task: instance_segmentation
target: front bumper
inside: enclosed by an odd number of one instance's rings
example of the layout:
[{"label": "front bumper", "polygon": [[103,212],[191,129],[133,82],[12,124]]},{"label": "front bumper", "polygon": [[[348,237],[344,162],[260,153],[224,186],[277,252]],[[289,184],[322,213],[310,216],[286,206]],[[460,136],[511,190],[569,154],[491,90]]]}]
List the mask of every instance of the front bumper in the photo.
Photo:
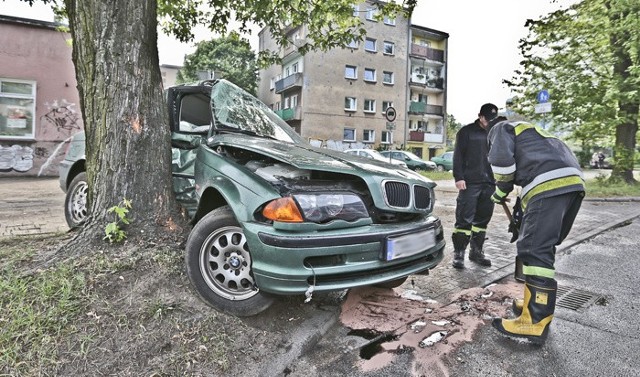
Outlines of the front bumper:
[{"label": "front bumper", "polygon": [[[312,284],[315,291],[332,291],[380,283],[401,278],[433,268],[443,259],[443,252],[445,245],[442,226],[438,218],[431,216],[410,224],[376,224],[354,228],[307,233],[295,233],[279,231],[267,225],[254,223],[245,224],[245,232],[250,246],[253,263],[252,268],[256,284],[262,291],[283,295],[303,294]],[[433,230],[435,242],[412,255],[392,260],[385,260],[385,247],[388,237],[408,235]]]}]

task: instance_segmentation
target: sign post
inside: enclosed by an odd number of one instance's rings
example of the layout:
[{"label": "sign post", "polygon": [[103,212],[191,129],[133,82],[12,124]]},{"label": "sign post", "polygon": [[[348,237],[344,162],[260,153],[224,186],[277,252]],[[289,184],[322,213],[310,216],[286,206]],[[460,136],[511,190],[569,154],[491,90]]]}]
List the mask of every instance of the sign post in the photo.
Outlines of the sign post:
[{"label": "sign post", "polygon": [[538,103],[535,106],[535,114],[543,114],[548,113],[552,111],[552,105],[550,101],[549,102],[550,97],[549,92],[545,89],[539,91],[536,97]]},{"label": "sign post", "polygon": [[[394,122],[397,116],[397,114],[395,108],[391,106],[389,106],[385,111],[385,117],[387,121],[386,125],[386,129],[392,131],[390,130],[395,130],[396,126]],[[389,154],[389,163],[391,163],[391,151]]]}]

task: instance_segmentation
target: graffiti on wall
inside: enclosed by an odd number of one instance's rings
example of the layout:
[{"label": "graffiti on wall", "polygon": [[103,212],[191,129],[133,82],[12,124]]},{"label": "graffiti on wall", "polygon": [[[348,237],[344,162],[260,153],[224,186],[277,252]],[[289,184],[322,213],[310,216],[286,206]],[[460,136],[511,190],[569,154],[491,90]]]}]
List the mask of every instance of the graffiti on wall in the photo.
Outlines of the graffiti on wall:
[{"label": "graffiti on wall", "polygon": [[[70,135],[72,131],[82,129],[79,123],[80,117],[78,111],[75,110],[75,104],[69,102],[65,99],[55,100],[50,104],[44,103],[48,110],[45,114],[40,117],[41,126],[44,128],[45,132],[50,129],[54,129],[67,135]],[[54,127],[48,127],[47,125],[50,125]]]},{"label": "graffiti on wall", "polygon": [[0,144],[0,172],[6,172],[15,171],[23,173],[28,171],[33,167],[34,151],[31,147],[27,146],[14,145],[5,147]]},{"label": "graffiti on wall", "polygon": [[76,104],[68,102],[65,98],[60,100],[54,100],[52,103],[46,102],[45,105],[48,111],[40,117],[41,134],[45,134],[53,132],[58,134],[55,138],[59,140],[60,136],[66,137],[66,140],[56,144],[52,148],[50,142],[46,142],[39,140],[28,145],[4,145],[0,144],[0,173],[8,173],[13,172],[26,173],[34,168],[34,160],[37,161],[37,165],[41,165],[37,175],[39,176],[52,167],[63,152],[62,147],[69,140],[71,135],[81,129],[81,117],[79,113],[75,108]]}]

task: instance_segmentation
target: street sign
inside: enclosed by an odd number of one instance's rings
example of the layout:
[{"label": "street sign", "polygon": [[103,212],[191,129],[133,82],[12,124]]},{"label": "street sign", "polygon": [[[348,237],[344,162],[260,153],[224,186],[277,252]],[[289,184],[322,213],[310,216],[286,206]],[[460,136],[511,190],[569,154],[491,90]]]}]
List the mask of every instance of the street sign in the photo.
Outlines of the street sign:
[{"label": "street sign", "polygon": [[395,108],[390,106],[385,111],[385,117],[388,122],[394,122],[396,118],[397,114]]},{"label": "street sign", "polygon": [[546,89],[542,89],[544,90],[539,91],[536,97],[539,104],[547,103],[548,102],[550,97],[549,93]]},{"label": "street sign", "polygon": [[542,113],[547,113],[551,112],[552,108],[552,106],[551,102],[543,102],[545,103],[540,103],[535,105],[535,113],[539,114]]},{"label": "street sign", "polygon": [[387,122],[386,125],[386,129],[389,130],[395,130],[396,128],[396,127],[395,123],[391,122]]}]

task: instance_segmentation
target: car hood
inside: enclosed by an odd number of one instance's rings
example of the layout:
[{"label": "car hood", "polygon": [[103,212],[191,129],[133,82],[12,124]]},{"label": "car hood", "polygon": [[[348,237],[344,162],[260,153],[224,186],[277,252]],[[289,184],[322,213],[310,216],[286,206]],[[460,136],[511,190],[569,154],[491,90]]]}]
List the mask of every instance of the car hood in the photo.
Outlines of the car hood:
[{"label": "car hood", "polygon": [[385,176],[385,178],[418,181],[423,185],[433,187],[435,183],[422,175],[406,169],[398,169],[385,162],[378,161],[371,159],[347,155],[343,152],[320,148],[305,144],[286,143],[281,141],[235,134],[216,135],[208,140],[209,147],[221,145],[244,149],[267,156],[274,159],[301,169],[312,170],[318,170],[355,175],[363,177],[367,175]]}]

